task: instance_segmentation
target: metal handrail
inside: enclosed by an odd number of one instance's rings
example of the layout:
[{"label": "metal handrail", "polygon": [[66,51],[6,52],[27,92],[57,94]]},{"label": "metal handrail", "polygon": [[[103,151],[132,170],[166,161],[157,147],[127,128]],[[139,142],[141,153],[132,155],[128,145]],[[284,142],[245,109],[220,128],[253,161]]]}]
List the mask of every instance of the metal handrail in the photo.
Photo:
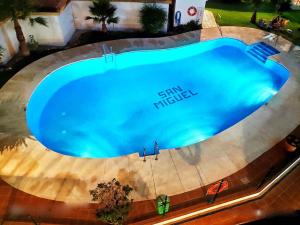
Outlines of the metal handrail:
[{"label": "metal handrail", "polygon": [[173,218],[167,219],[163,221],[155,223],[153,224],[158,225],[162,225],[173,224],[181,222],[211,213],[225,209],[244,203],[260,198],[264,195],[282,179],[291,171],[300,164],[300,157],[299,157],[294,161],[271,181],[260,190],[254,193],[241,197],[221,203],[205,208],[190,212]]},{"label": "metal handrail", "polygon": [[112,46],[109,47],[105,44],[104,43],[101,47],[102,49],[103,55],[105,59],[106,64],[108,61],[109,63],[109,58],[107,57],[111,56],[110,59],[111,57],[111,62],[115,61],[114,60],[114,55],[113,51]]}]

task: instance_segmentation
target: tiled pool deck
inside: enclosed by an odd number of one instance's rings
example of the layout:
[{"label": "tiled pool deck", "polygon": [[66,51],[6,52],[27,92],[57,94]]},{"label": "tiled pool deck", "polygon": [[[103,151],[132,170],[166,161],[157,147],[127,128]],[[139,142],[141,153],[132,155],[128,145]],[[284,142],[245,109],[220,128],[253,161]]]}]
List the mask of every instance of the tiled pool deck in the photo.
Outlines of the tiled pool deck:
[{"label": "tiled pool deck", "polygon": [[[283,52],[275,58],[288,67],[292,74],[290,78],[281,90],[270,102],[242,121],[229,129],[206,141],[186,148],[162,151],[157,161],[152,157],[147,157],[146,163],[136,154],[122,157],[107,159],[86,159],[64,156],[46,149],[28,133],[26,124],[24,107],[36,85],[48,74],[55,69],[71,62],[101,55],[101,43],[93,44],[71,49],[48,56],[33,63],[22,70],[4,85],[0,90],[0,150],[4,153],[0,154],[0,173],[2,180],[14,187],[27,193],[43,198],[59,201],[86,204],[90,202],[88,190],[96,186],[98,182],[110,180],[115,177],[123,183],[127,183],[134,187],[133,197],[135,201],[151,199],[160,194],[175,195],[193,190],[228,176],[240,170],[275,145],[300,124],[300,65],[288,52],[291,47],[291,43],[281,38],[278,42],[278,46]],[[149,49],[170,47],[221,37],[221,36],[238,38],[249,44],[261,40],[266,33],[257,29],[234,27],[221,27],[221,34],[219,28],[209,28],[201,30],[200,38],[198,31],[171,37],[155,39],[136,39],[112,41],[106,42],[117,52],[121,52],[140,49]]]},{"label": "tiled pool deck", "polygon": [[[95,220],[96,204],[66,204],[62,202],[48,200],[36,197],[17,190],[0,180],[0,223],[2,218],[5,221],[3,225],[31,225],[32,223],[28,217],[28,214],[42,225],[72,225],[76,224],[81,225],[90,225],[103,224]],[[237,207],[231,208],[212,214],[191,221],[191,224],[219,224],[217,225],[226,224],[230,225],[253,220],[275,213],[285,211],[290,212],[300,207],[300,195],[297,187],[300,185],[299,173],[300,169],[299,164],[295,171],[287,177],[269,193],[261,199],[247,203]],[[156,213],[154,201],[145,201],[135,202],[129,216],[128,224],[144,225],[148,224],[152,224],[211,206],[206,202],[202,188],[171,197],[172,210],[165,217],[157,216]],[[230,183],[230,189],[241,186],[241,178],[255,179],[266,173],[270,167],[266,167],[266,165],[273,166],[289,155],[282,149],[282,143],[279,143],[261,156],[236,173],[226,178]],[[242,193],[238,193],[228,196],[227,194],[223,197],[219,196],[217,200],[217,204],[228,201],[245,194],[252,193],[246,190]],[[295,134],[300,135],[300,125],[296,130]],[[248,189],[248,187],[242,184],[242,189]],[[177,205],[181,208],[173,207]]]}]

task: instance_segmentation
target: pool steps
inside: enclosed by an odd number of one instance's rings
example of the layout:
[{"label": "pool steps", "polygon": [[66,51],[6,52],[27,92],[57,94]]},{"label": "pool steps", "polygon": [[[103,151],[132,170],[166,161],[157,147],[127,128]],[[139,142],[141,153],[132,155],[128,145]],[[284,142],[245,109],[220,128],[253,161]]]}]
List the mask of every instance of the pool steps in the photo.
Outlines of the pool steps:
[{"label": "pool steps", "polygon": [[115,60],[115,54],[114,54],[111,46],[109,47],[105,44],[104,44],[100,47],[102,47],[102,53],[105,59],[106,64],[107,63],[116,61]]},{"label": "pool steps", "polygon": [[276,54],[280,53],[278,50],[271,46],[263,42],[258,42],[248,46],[246,51],[248,54],[249,55],[257,60],[258,60],[263,63],[265,63],[268,57]]}]

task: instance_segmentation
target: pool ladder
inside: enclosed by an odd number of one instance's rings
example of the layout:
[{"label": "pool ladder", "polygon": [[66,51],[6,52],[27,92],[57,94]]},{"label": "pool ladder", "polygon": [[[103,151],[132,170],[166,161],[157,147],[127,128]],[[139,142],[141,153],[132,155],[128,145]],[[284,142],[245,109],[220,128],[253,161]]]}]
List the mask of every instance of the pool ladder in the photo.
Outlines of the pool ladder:
[{"label": "pool ladder", "polygon": [[113,50],[111,46],[109,47],[105,44],[103,44],[102,47],[102,52],[105,59],[106,64],[107,63],[111,63],[110,62],[112,63],[115,62],[115,53],[114,55]]},{"label": "pool ladder", "polygon": [[155,155],[155,160],[158,160],[159,149],[157,141],[155,141],[154,144],[153,153],[147,154],[147,151],[145,147],[144,146],[143,153],[143,161],[146,162],[146,156],[153,155]]}]

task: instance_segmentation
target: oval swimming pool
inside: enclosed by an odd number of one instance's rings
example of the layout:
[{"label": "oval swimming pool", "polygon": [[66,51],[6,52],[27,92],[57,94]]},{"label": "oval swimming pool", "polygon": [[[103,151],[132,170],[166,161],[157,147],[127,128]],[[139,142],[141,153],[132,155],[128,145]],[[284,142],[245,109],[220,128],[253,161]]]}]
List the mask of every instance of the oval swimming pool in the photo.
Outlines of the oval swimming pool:
[{"label": "oval swimming pool", "polygon": [[[34,136],[46,147],[59,153],[73,156],[97,158],[104,157],[112,157],[139,152],[142,156],[146,147],[146,154],[154,154],[154,142],[158,143],[159,149],[175,148],[190,145],[207,139],[232,126],[256,110],[271,99],[279,90],[287,80],[289,76],[288,70],[278,63],[268,59],[254,49],[254,45],[249,46],[238,40],[227,38],[222,38],[180,47],[167,49],[130,52],[79,61],[62,67],[54,71],[39,84],[33,93],[28,103],[26,114],[28,126]],[[275,53],[270,46],[264,45],[266,55]]]}]

